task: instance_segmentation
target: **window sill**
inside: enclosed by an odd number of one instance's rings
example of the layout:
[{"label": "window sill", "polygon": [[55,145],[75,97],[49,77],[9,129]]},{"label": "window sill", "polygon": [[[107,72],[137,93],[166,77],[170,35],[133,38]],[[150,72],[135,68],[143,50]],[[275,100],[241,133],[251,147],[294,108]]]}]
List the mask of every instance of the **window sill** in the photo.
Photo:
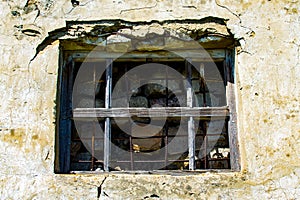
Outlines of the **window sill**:
[{"label": "window sill", "polygon": [[72,171],[68,174],[79,175],[160,175],[165,176],[163,175],[180,176],[189,176],[194,175],[213,174],[238,174],[241,172],[228,169],[208,169],[206,170],[196,170],[192,171],[188,170],[171,170],[173,171],[168,170],[164,170],[144,171],[113,171],[109,172],[99,171]]}]

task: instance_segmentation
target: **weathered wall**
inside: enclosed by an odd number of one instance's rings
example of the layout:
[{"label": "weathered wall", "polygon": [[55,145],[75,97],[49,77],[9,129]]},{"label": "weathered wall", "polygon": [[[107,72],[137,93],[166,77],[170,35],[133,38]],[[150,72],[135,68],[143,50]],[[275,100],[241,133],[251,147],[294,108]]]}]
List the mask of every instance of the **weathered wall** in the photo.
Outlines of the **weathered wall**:
[{"label": "weathered wall", "polygon": [[[101,185],[101,197],[118,199],[121,197],[138,199],[159,197],[163,199],[194,199],[300,199],[300,142],[299,109],[300,40],[298,36],[300,29],[300,2],[296,0],[262,0],[250,1],[214,0],[130,1],[119,0],[107,1],[79,0],[79,6],[73,7],[71,1],[36,0],[16,1],[0,1],[0,86],[1,90],[0,119],[0,160],[1,166],[0,199],[97,199],[98,187]],[[200,19],[210,16],[228,19],[227,26],[237,39],[240,39],[241,46],[238,50],[236,60],[237,79],[236,88],[238,103],[238,119],[242,172],[191,174],[179,176],[163,175],[127,175],[123,174],[83,175],[61,175],[53,173],[54,161],[55,108],[58,61],[58,41],[54,41],[33,59],[37,47],[51,31],[65,27],[66,21],[79,20],[120,19],[131,21],[142,21],[180,19]]]}]

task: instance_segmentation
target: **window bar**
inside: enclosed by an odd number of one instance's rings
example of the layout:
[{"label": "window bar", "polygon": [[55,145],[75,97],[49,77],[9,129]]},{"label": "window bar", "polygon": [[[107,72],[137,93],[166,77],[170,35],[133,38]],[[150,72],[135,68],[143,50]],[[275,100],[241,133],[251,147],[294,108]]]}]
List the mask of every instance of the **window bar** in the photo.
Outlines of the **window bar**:
[{"label": "window bar", "polygon": [[[206,90],[205,73],[205,68],[204,63],[201,63],[200,66],[201,85],[201,88],[203,92],[203,107],[205,107],[207,106],[206,95]],[[204,168],[207,169],[208,167],[207,149],[208,142],[207,129],[207,121],[204,121],[203,124],[203,131],[204,137],[203,135],[204,151]]]},{"label": "window bar", "polygon": [[130,165],[132,171],[134,167],[133,154],[133,148],[132,137],[130,134],[129,138],[130,150]]},{"label": "window bar", "polygon": [[164,129],[165,135],[164,145],[165,151],[165,167],[167,167],[168,163],[168,120],[166,120],[165,131]]},{"label": "window bar", "polygon": [[207,121],[204,121],[203,124],[203,130],[204,136],[203,135],[204,142],[203,140],[204,144],[204,169],[208,169],[208,162],[207,147],[208,143],[207,128]]},{"label": "window bar", "polygon": [[[130,165],[132,171],[134,168],[133,150],[133,147],[132,136],[133,135],[129,134],[129,138],[130,152]],[[128,69],[126,64],[125,68],[125,72],[126,88],[126,99],[127,97],[129,101],[130,99],[129,95],[128,97],[129,93],[129,85],[127,73]],[[129,130],[131,130],[131,123],[128,123],[129,127],[130,125]]]},{"label": "window bar", "polygon": [[166,101],[165,106],[168,107],[168,98],[169,100],[168,95],[169,95],[168,88],[168,69],[166,66],[165,70],[165,74],[166,80],[165,79],[166,83]]},{"label": "window bar", "polygon": [[[194,121],[193,117],[189,117],[188,126],[188,137],[189,159],[189,170],[195,170],[195,130]],[[187,77],[186,77],[188,82],[187,87],[187,106],[189,107],[193,107],[193,101],[192,86],[192,82],[191,75],[192,77],[191,64],[191,59],[186,59],[185,64],[186,65]]]},{"label": "window bar", "polygon": [[[165,149],[165,167],[167,167],[168,163],[168,127],[169,129],[168,123],[168,119],[166,120],[165,131],[164,129],[165,135],[164,147]],[[168,87],[168,69],[166,66],[166,107],[170,106],[168,104],[168,98],[169,100],[168,96],[169,94]]]},{"label": "window bar", "polygon": [[200,76],[201,84],[200,82],[201,86],[200,84],[201,89],[203,92],[203,107],[206,107],[207,106],[206,97],[206,85],[204,75],[204,65],[202,62],[200,65]]},{"label": "window bar", "polygon": [[[111,129],[111,119],[108,117],[107,116],[105,120],[104,147],[104,171],[109,171],[110,149],[110,145]],[[111,108],[111,99],[112,81],[112,59],[107,59],[106,62],[106,79],[105,98],[105,108]]]},{"label": "window bar", "polygon": [[90,170],[92,171],[94,170],[95,158],[95,121],[93,124],[93,134],[91,139],[92,145],[92,154],[91,163]]},{"label": "window bar", "polygon": [[[95,158],[95,133],[96,129],[95,126],[95,122],[94,120],[93,127],[93,131],[91,140],[92,146],[91,152],[92,154],[91,163],[90,170],[92,171],[94,170]],[[96,83],[96,67],[94,63],[93,68],[93,77],[94,91],[96,91],[97,84]],[[96,102],[94,99],[94,107],[96,107],[95,102]]]}]

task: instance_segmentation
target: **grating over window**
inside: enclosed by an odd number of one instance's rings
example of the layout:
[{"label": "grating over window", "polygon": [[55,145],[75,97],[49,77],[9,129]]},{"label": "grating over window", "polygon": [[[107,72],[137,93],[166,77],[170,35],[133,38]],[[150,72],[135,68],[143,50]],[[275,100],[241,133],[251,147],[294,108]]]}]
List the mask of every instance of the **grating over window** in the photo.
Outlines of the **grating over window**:
[{"label": "grating over window", "polygon": [[233,65],[232,50],[216,50],[211,54],[212,60],[179,57],[162,54],[155,55],[141,52],[137,56],[130,54],[125,55],[113,60],[109,58],[86,59],[84,53],[74,52],[69,53],[65,63],[60,72],[60,77],[59,138],[59,172],[65,173],[79,171],[88,171],[177,170],[230,169],[234,170],[238,168],[236,149],[235,105],[233,87]]}]

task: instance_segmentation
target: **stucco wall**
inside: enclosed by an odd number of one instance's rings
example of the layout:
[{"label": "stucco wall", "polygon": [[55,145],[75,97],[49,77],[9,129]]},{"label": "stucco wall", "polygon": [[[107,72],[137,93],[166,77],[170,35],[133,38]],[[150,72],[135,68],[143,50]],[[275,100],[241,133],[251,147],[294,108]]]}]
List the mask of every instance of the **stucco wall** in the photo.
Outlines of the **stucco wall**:
[{"label": "stucco wall", "polygon": [[[299,32],[300,28],[300,2],[295,0],[231,1],[227,0],[137,1],[107,1],[79,0],[79,6],[73,7],[71,1],[34,0],[24,1],[0,1],[0,4],[0,131],[0,160],[1,166],[0,177],[0,199],[96,199],[101,185],[101,197],[109,199],[131,198],[136,199],[150,198],[174,199],[300,199],[300,171],[299,82],[300,66],[299,62],[300,48]],[[59,41],[54,41],[50,44],[34,58],[37,46],[48,36],[48,32],[64,27],[67,21],[83,20],[120,19],[131,21],[169,20],[176,19],[201,19],[210,16],[227,19],[227,26],[236,39],[242,44],[237,50],[236,63],[236,89],[238,117],[238,124],[242,172],[189,174],[177,176],[165,175],[128,174],[66,175],[54,174],[55,107],[59,53]]]}]

